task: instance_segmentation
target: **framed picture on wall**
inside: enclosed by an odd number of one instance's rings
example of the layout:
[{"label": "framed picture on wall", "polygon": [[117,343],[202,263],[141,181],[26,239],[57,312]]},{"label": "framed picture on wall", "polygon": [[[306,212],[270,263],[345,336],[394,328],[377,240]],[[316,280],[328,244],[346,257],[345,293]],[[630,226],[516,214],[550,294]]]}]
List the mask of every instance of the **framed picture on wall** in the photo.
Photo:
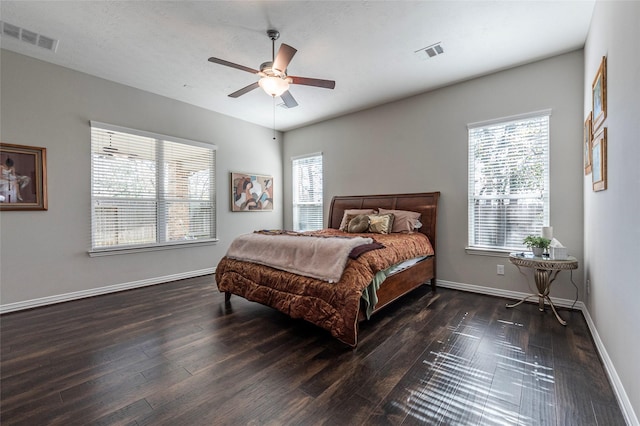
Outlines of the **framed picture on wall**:
[{"label": "framed picture on wall", "polygon": [[603,127],[599,133],[594,136],[592,146],[592,175],[593,191],[601,191],[607,189],[607,128]]},{"label": "framed picture on wall", "polygon": [[599,68],[592,85],[592,125],[594,134],[604,121],[607,115],[607,88],[606,57],[603,56]]},{"label": "framed picture on wall", "polygon": [[231,183],[231,192],[232,196],[231,203],[231,211],[235,212],[246,211],[273,211],[273,176],[232,172],[230,177]]},{"label": "framed picture on wall", "polygon": [[0,143],[0,167],[1,171],[0,182],[0,210],[47,210],[46,152],[46,148]]},{"label": "framed picture on wall", "polygon": [[591,150],[592,140],[592,113],[590,112],[586,119],[584,124],[583,137],[583,152],[584,168],[585,176],[592,172],[592,154]]}]

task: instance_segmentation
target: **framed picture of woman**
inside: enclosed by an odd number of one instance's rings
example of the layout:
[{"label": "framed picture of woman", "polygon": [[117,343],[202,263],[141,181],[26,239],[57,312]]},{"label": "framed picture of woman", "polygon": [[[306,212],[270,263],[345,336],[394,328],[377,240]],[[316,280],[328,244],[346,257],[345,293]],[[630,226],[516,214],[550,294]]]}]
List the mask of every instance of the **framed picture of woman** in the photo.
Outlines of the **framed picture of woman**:
[{"label": "framed picture of woman", "polygon": [[0,143],[0,210],[47,210],[46,152],[46,148]]}]

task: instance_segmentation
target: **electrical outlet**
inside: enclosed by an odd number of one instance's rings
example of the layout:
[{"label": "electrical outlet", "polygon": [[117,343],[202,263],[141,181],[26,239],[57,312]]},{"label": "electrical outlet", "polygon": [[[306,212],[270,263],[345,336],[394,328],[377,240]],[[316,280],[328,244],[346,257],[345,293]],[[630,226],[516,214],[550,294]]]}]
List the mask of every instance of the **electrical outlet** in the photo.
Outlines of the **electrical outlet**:
[{"label": "electrical outlet", "polygon": [[504,275],[504,265],[498,264],[497,267],[497,274],[500,275]]},{"label": "electrical outlet", "polygon": [[586,282],[586,292],[588,296],[590,293],[590,279],[587,279]]}]

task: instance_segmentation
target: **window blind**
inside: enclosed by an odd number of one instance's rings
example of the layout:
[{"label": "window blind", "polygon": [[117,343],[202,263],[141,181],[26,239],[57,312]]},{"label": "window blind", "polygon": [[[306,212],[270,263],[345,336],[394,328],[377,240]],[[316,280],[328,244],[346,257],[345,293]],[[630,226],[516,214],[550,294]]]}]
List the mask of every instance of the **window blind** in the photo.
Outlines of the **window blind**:
[{"label": "window blind", "polygon": [[293,209],[293,227],[295,231],[300,231],[317,230],[323,228],[323,169],[322,154],[314,154],[309,156],[299,157],[292,159]]},{"label": "window blind", "polygon": [[518,250],[524,247],[522,241],[529,234],[541,234],[541,228],[549,223],[549,122],[550,112],[544,112],[513,118],[508,120],[474,124],[469,126],[468,192],[469,242],[470,248],[483,248],[505,250]]},{"label": "window blind", "polygon": [[184,243],[216,239],[215,214],[215,146],[101,123],[92,122],[91,137],[92,242],[90,248],[94,251]]}]

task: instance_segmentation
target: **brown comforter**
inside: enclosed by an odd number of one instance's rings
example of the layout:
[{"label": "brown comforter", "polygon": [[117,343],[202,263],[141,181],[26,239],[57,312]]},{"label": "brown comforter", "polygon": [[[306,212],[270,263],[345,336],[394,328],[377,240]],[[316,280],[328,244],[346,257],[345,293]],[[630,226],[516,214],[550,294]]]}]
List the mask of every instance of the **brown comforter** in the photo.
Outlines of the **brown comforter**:
[{"label": "brown comforter", "polygon": [[366,252],[356,259],[349,259],[341,279],[336,283],[330,283],[312,278],[297,275],[258,264],[240,261],[224,257],[216,267],[216,281],[220,292],[229,292],[274,308],[294,318],[302,318],[327,330],[336,338],[354,347],[357,342],[357,322],[362,292],[372,280],[376,272],[383,270],[395,264],[411,258],[433,254],[433,250],[426,236],[420,233],[404,234],[349,234],[333,229],[326,229],[315,233],[324,236],[331,235],[368,236],[383,244],[385,248]]}]

